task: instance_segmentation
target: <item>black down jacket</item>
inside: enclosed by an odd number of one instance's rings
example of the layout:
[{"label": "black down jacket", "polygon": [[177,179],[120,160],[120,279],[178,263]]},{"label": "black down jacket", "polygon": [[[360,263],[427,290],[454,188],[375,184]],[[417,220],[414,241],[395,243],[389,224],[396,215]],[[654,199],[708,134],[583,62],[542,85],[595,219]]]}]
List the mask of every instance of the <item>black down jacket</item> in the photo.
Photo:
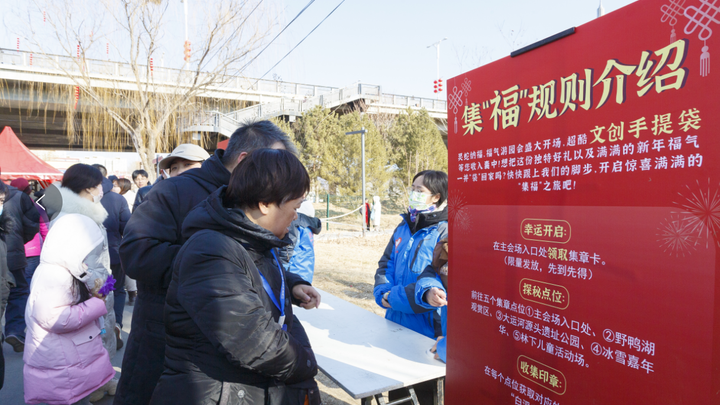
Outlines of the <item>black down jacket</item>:
[{"label": "black down jacket", "polygon": [[3,210],[5,215],[8,219],[10,231],[6,236],[7,248],[7,264],[10,271],[14,271],[26,268],[25,244],[32,240],[39,231],[40,216],[38,211],[29,195],[8,185],[9,192],[6,196]]},{"label": "black down jacket", "polygon": [[131,331],[127,342],[122,364],[122,372],[113,405],[147,405],[163,369],[165,343],[165,329],[163,323],[163,314],[166,293],[172,274],[171,266],[185,239],[182,234],[182,224],[189,212],[221,186],[229,184],[230,173],[222,164],[223,150],[217,150],[213,156],[205,161],[200,168],[192,169],[178,176],[155,183],[149,193],[146,200],[133,212],[125,230],[119,251],[123,269],[126,274],[137,281],[138,297],[134,307]]},{"label": "black down jacket", "polygon": [[119,194],[111,191],[113,187],[112,183],[108,178],[104,178],[102,183],[104,195],[101,200],[102,205],[109,214],[103,224],[107,232],[109,253],[112,265],[119,264],[120,260],[118,251],[119,247],[125,227],[131,215],[127,201]]},{"label": "black down jacket", "polygon": [[[315,357],[308,343],[292,335],[302,326],[293,318],[291,289],[298,284],[308,284],[299,277],[280,269],[272,253],[286,244],[271,233],[248,220],[241,209],[226,209],[221,202],[226,186],[214,193],[189,214],[183,225],[183,235],[188,238],[176,258],[166,300],[165,315],[166,335],[165,368],[152,397],[151,404],[304,404],[305,392],[284,385],[310,380],[317,372]],[[266,278],[275,297],[279,297],[282,283],[280,270],[285,274],[285,315],[289,333],[278,324],[280,313],[264,290],[261,274]]]}]

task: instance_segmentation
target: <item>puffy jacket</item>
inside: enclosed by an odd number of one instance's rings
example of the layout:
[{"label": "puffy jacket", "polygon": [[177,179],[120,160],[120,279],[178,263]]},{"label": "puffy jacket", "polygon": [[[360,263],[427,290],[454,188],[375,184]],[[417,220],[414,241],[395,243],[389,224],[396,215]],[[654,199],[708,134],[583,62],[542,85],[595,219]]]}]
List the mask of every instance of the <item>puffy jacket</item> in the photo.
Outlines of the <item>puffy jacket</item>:
[{"label": "puffy jacket", "polygon": [[6,240],[7,246],[7,263],[11,272],[17,270],[26,268],[25,244],[31,241],[39,231],[39,214],[31,198],[26,194],[13,187],[8,186],[9,191],[4,204],[3,213],[11,223],[10,227],[11,231],[7,234]]},{"label": "puffy jacket", "polygon": [[280,313],[263,287],[262,273],[276,298],[280,296],[282,281],[281,270],[272,253],[287,243],[250,221],[240,209],[226,209],[221,202],[226,186],[214,193],[189,214],[183,225],[183,236],[187,241],[178,254],[173,267],[173,276],[168,291],[165,310],[167,344],[165,352],[165,369],[153,394],[151,404],[304,404],[304,395],[284,385],[309,380],[318,372],[312,348],[292,336],[300,325],[293,317],[291,289],[298,284],[308,284],[298,276],[285,272],[285,323],[289,332],[285,331],[279,323]]},{"label": "puffy jacket", "polygon": [[[9,223],[8,219],[4,214],[0,214],[0,314],[4,313],[10,291],[11,286],[15,286],[12,280],[12,275],[9,270],[7,264],[7,247],[5,241],[7,235]],[[5,364],[4,357],[0,349],[0,390],[3,386],[5,370]],[[4,339],[0,339],[0,344],[4,343]]]},{"label": "puffy jacket", "polygon": [[[57,187],[62,198],[61,199],[62,204],[58,212],[50,223],[50,232],[59,220],[68,215],[75,214],[80,214],[92,220],[100,231],[104,238],[104,242],[98,256],[99,265],[96,273],[93,277],[100,278],[103,283],[111,273],[110,266],[110,257],[107,239],[107,234],[103,224],[108,214],[100,203],[95,203],[79,196],[69,189],[53,183],[53,187]],[[106,332],[102,336],[103,345],[108,352],[111,359],[116,353],[116,336],[113,332],[116,320],[113,308],[114,302],[114,293],[110,292],[105,300],[105,305],[108,312],[103,316]],[[74,234],[71,233],[66,236],[72,238]]]},{"label": "puffy jacket", "polygon": [[309,283],[312,283],[314,271],[315,258],[314,251],[314,234],[319,234],[322,228],[321,220],[301,213],[297,213],[298,217],[291,225],[289,229],[288,236],[291,244],[281,250],[282,260],[283,264],[288,271],[300,276]]},{"label": "puffy jacket", "polygon": [[447,208],[440,210],[418,214],[416,222],[411,222],[409,214],[402,214],[403,220],[395,230],[378,265],[375,277],[374,297],[377,303],[382,307],[382,297],[386,292],[390,292],[388,301],[392,307],[386,310],[386,318],[431,338],[440,335],[440,311],[429,311],[416,303],[414,298],[415,292],[415,283],[418,277],[432,260],[433,250],[438,241],[447,236]]},{"label": "puffy jacket", "polygon": [[39,231],[31,241],[25,244],[25,254],[27,258],[31,257],[40,256],[43,243],[46,238],[49,229],[48,226],[50,221],[44,208],[40,206],[36,201],[34,204],[39,214]]},{"label": "puffy jacket", "polygon": [[[414,298],[416,303],[421,307],[432,310],[437,309],[424,301],[424,294],[432,288],[439,288],[447,295],[447,290],[443,285],[439,275],[435,271],[432,266],[428,266],[418,278],[416,284]],[[441,314],[441,320],[442,334],[445,338],[437,343],[437,353],[442,361],[446,362],[447,325],[447,305],[440,308]]]},{"label": "puffy jacket", "polygon": [[107,313],[106,305],[102,300],[93,297],[88,300],[78,304],[79,295],[74,291],[73,277],[93,283],[94,278],[87,273],[105,269],[87,268],[82,263],[93,251],[105,245],[105,238],[97,224],[87,216],[76,214],[69,214],[57,219],[49,233],[34,276],[25,314],[27,329],[23,359],[25,364],[23,369],[24,397],[26,403],[33,404],[44,402],[51,404],[63,404],[74,403],[85,397],[110,380],[115,374],[108,353],[103,347],[99,319]]},{"label": "puffy jacket", "polygon": [[105,177],[102,182],[104,195],[101,200],[102,205],[108,213],[108,215],[103,224],[107,232],[110,261],[112,265],[120,263],[120,259],[118,251],[125,227],[131,215],[128,204],[124,197],[117,193],[111,191],[113,187],[112,182]]},{"label": "puffy jacket", "polygon": [[176,177],[161,181],[153,185],[144,202],[135,209],[126,227],[125,232],[119,251],[124,270],[129,277],[137,280],[139,291],[150,291],[164,297],[172,275],[171,266],[174,259],[185,240],[182,235],[182,223],[189,212],[209,195],[220,187],[229,183],[230,173],[221,163],[223,150],[217,150],[214,155],[203,163],[201,168],[192,169]]},{"label": "puffy jacket", "polygon": [[123,268],[128,276],[137,281],[138,297],[135,307],[130,336],[127,340],[121,375],[114,401],[114,405],[147,405],[163,369],[165,343],[165,331],[163,327],[163,312],[167,290],[172,276],[171,266],[185,240],[181,230],[183,222],[190,211],[220,187],[229,183],[230,173],[222,164],[223,150],[217,150],[211,158],[204,161],[201,167],[189,170],[175,177],[155,183],[147,196],[147,200],[135,209],[126,227],[119,252]]}]

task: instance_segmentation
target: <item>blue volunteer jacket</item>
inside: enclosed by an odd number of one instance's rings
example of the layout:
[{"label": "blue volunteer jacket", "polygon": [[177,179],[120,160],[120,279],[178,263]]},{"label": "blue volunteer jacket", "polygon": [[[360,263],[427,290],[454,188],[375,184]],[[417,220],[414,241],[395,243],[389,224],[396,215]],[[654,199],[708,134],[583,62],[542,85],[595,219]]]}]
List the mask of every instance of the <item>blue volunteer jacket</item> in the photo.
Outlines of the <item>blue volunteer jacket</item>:
[{"label": "blue volunteer jacket", "polygon": [[298,218],[292,222],[287,238],[292,243],[280,250],[280,260],[287,271],[296,274],[309,283],[312,283],[314,272],[315,257],[314,250],[314,234],[319,234],[322,228],[320,219],[308,216],[298,212]]},{"label": "blue volunteer jacket", "polygon": [[440,324],[440,314],[438,310],[429,310],[417,304],[414,297],[417,278],[431,262],[434,248],[438,241],[447,236],[447,208],[440,211],[427,212],[419,214],[416,223],[411,223],[409,214],[402,214],[403,221],[395,230],[378,265],[375,277],[374,297],[378,305],[382,306],[382,297],[386,292],[390,292],[388,300],[392,308],[386,310],[386,318],[431,338],[441,335]]},{"label": "blue volunteer jacket", "polygon": [[[443,285],[439,275],[435,271],[432,266],[428,266],[424,272],[419,277],[416,283],[414,298],[418,305],[427,309],[435,309],[435,308],[423,300],[424,293],[434,287],[438,288],[444,291],[447,298],[447,291]],[[442,334],[445,338],[438,342],[437,347],[437,353],[442,361],[446,362],[447,325],[447,305],[441,308],[441,318]]]}]

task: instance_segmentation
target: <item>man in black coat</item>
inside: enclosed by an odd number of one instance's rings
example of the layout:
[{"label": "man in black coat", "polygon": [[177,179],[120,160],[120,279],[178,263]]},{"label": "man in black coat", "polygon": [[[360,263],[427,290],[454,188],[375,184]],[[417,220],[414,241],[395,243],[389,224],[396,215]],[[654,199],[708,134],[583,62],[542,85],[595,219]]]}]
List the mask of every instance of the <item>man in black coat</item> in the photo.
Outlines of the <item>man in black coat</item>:
[{"label": "man in black coat", "polygon": [[108,216],[103,223],[107,232],[108,246],[111,264],[111,271],[113,276],[116,280],[114,295],[114,309],[116,321],[115,330],[113,331],[116,335],[117,345],[117,350],[122,349],[123,343],[120,337],[120,332],[122,328],[122,321],[126,295],[125,288],[125,274],[122,268],[119,253],[119,248],[127,222],[129,221],[131,213],[126,199],[118,193],[112,192],[113,184],[108,178],[104,178],[102,183],[103,189],[103,196],[100,202],[107,212]]},{"label": "man in black coat", "polygon": [[5,341],[12,346],[15,352],[22,352],[24,348],[25,328],[25,309],[29,293],[29,286],[24,275],[26,265],[25,244],[33,239],[39,231],[39,214],[30,196],[12,186],[7,186],[9,191],[5,197],[3,215],[7,217],[9,232],[6,236],[7,248],[7,264],[10,271],[15,280],[15,286],[11,288],[6,309]]},{"label": "man in black coat", "polygon": [[191,210],[221,186],[228,184],[231,172],[246,155],[254,150],[262,148],[286,149],[296,153],[296,148],[284,132],[269,121],[261,121],[242,126],[233,133],[226,150],[218,150],[198,168],[155,184],[148,194],[145,202],[138,206],[127,225],[120,249],[120,255],[123,267],[128,276],[136,280],[138,285],[138,297],[134,308],[131,331],[123,360],[121,377],[114,401],[115,405],[133,404],[148,405],[154,389],[164,369],[165,347],[165,329],[163,316],[166,296],[172,274],[171,267],[174,259],[185,240],[182,235],[182,223]]}]

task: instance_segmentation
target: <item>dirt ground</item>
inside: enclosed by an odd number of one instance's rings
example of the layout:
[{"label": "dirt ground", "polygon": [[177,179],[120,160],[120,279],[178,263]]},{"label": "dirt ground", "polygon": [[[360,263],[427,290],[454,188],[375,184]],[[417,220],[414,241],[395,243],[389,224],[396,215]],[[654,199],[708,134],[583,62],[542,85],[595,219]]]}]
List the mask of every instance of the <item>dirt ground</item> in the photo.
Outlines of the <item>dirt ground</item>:
[{"label": "dirt ground", "polygon": [[[330,240],[322,239],[316,241],[315,246],[316,263],[313,285],[336,296],[377,314],[384,317],[384,312],[376,304],[373,297],[374,275],[377,268],[377,263],[380,258],[391,235],[387,233],[380,234],[374,233],[363,238],[353,237]],[[319,373],[317,379],[324,404],[333,405],[359,404],[361,400],[355,400],[323,374]],[[397,224],[399,217],[393,216]],[[389,231],[394,228],[394,223]]]}]

